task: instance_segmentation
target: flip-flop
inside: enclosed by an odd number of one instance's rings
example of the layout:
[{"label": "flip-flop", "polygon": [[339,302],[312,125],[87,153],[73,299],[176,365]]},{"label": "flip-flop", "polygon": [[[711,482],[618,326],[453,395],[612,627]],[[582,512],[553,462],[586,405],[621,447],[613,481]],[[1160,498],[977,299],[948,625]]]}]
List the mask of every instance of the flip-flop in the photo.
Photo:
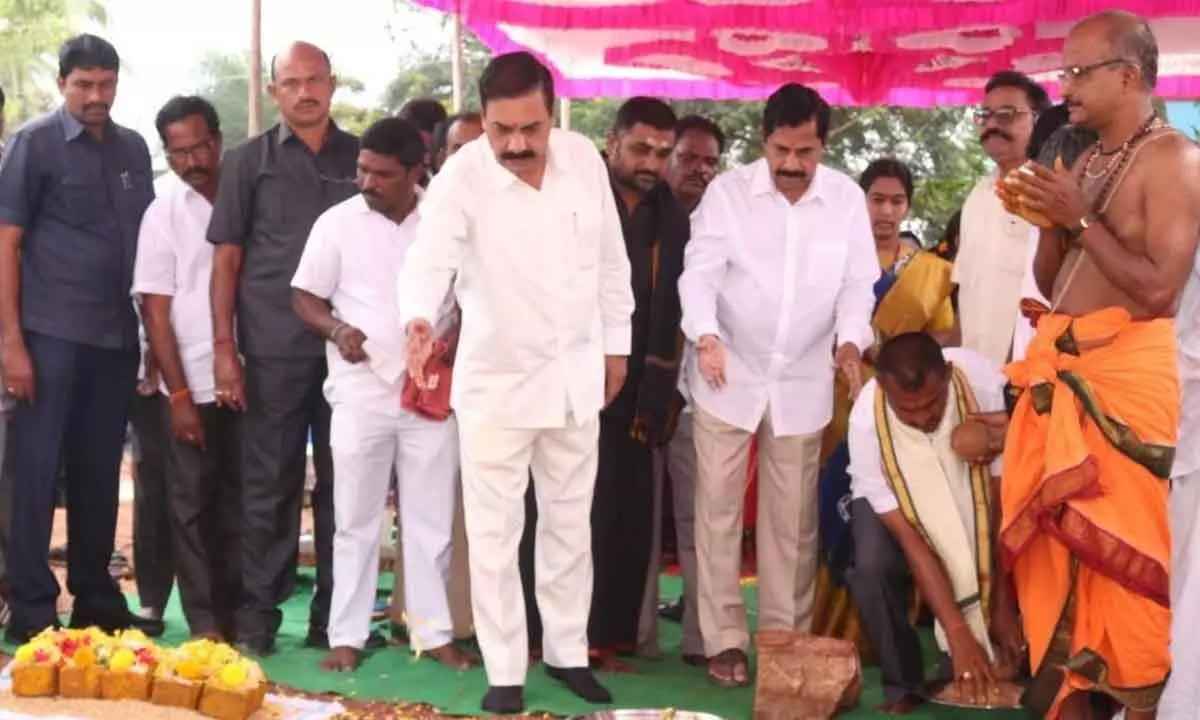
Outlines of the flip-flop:
[{"label": "flip-flop", "polygon": [[743,687],[749,685],[749,664],[748,657],[744,651],[736,648],[730,648],[709,659],[708,664],[708,676],[711,682],[722,687]]}]

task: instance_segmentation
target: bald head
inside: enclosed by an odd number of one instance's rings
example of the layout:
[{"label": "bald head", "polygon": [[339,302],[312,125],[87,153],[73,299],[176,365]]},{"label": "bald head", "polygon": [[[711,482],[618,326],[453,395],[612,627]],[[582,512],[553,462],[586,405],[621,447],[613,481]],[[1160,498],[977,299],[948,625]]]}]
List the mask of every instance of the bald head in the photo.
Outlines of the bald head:
[{"label": "bald head", "polygon": [[325,51],[313,44],[306,42],[299,41],[291,43],[271,58],[270,67],[270,81],[275,82],[280,72],[280,67],[297,62],[304,62],[310,64],[323,64],[327,72],[332,76],[332,68],[329,56]]},{"label": "bald head", "polygon": [[295,131],[311,130],[315,132],[328,126],[330,108],[335,85],[329,57],[323,50],[309,43],[295,42],[274,56],[271,63],[271,81],[268,91],[288,127]]},{"label": "bald head", "polygon": [[1140,67],[1143,86],[1148,90],[1153,90],[1157,83],[1158,65],[1158,48],[1156,39],[1147,21],[1138,15],[1123,10],[1110,10],[1091,15],[1077,23],[1069,35],[1093,34],[1106,43],[1113,58],[1122,58]]}]

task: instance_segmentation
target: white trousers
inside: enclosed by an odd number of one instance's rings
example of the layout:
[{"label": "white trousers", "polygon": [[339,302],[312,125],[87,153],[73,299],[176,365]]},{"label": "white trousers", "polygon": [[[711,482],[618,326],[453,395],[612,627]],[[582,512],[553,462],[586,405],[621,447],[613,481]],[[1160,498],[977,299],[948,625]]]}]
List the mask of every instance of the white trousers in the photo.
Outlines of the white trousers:
[{"label": "white trousers", "polygon": [[1196,632],[1200,625],[1200,470],[1185,476],[1174,478],[1169,500],[1172,544],[1171,593],[1172,620],[1171,639],[1172,670],[1159,704],[1158,717],[1163,720],[1195,720],[1200,717],[1200,640]]},{"label": "white trousers", "polygon": [[543,625],[543,658],[548,665],[566,668],[586,667],[588,663],[587,625],[593,585],[590,515],[598,463],[599,420],[594,416],[581,425],[569,420],[567,427],[548,429],[507,429],[459,417],[464,501],[475,629],[489,683],[493,686],[525,685],[529,648],[525,609],[518,563],[518,548],[525,520],[524,497],[532,470],[539,513],[535,544],[536,597]]},{"label": "white trousers", "polygon": [[439,423],[406,413],[396,418],[340,403],[332,408],[331,447],[335,474],[339,479],[334,488],[335,532],[333,554],[333,588],[329,629],[330,647],[363,647],[369,634],[379,575],[379,528],[387,513],[387,495],[394,466],[397,474],[397,503],[402,521],[405,578],[410,638],[416,648],[431,649],[452,642],[452,629],[446,593],[458,468],[457,428],[454,418]]}]

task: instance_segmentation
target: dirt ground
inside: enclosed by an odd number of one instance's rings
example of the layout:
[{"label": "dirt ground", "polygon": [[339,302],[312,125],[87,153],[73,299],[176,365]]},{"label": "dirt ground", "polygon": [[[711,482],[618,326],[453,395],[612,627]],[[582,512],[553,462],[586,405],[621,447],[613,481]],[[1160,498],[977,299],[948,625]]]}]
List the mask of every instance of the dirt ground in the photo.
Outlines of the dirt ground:
[{"label": "dirt ground", "polygon": [[[336,697],[348,710],[339,720],[382,720],[391,718],[410,720],[447,720],[451,717],[433,711],[427,707],[380,702],[374,703],[358,702]],[[133,526],[132,475],[127,457],[122,474],[122,503],[119,510],[115,544],[116,549],[130,559],[131,563],[136,563],[133,550]],[[66,542],[66,521],[65,510],[59,509],[56,513],[52,537],[52,547],[58,547]],[[71,599],[66,590],[65,567],[54,566],[54,571],[63,589],[59,602],[60,613],[70,613]],[[277,688],[273,690],[283,694],[325,699],[331,697],[299,692],[288,688]],[[121,581],[122,590],[128,594],[136,592],[136,584],[131,575]],[[550,720],[551,716],[541,715],[535,716],[521,716],[513,720]],[[304,512],[304,529],[308,530],[311,523],[310,513]],[[0,660],[7,662],[8,657],[0,652]]]}]

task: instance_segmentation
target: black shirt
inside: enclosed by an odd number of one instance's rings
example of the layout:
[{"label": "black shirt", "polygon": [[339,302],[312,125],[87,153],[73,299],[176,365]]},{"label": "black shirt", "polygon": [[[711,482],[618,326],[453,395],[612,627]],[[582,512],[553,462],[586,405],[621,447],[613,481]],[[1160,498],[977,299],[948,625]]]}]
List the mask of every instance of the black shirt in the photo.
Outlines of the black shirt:
[{"label": "black shirt", "polygon": [[285,125],[277,125],[230,152],[223,163],[220,185],[208,231],[209,243],[241,245],[244,253],[238,293],[237,328],[240,349],[248,355],[263,357],[318,357],[324,354],[324,340],[306,329],[291,308],[291,282],[315,220],[328,209],[357,193],[356,178],[358,139],[332,125],[320,151],[315,154]]}]

